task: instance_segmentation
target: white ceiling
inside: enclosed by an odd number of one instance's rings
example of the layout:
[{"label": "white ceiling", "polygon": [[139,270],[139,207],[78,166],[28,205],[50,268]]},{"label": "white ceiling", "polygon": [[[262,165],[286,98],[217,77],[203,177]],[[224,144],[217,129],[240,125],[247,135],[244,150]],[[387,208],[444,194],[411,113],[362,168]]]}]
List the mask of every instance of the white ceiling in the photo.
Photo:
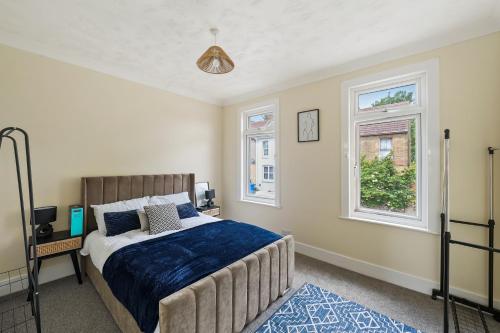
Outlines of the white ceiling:
[{"label": "white ceiling", "polygon": [[[226,104],[252,96],[321,78],[345,70],[444,45],[500,30],[500,0],[238,0],[83,0],[0,0],[0,42],[11,46],[180,94],[219,104]],[[195,63],[197,59],[213,41],[208,29],[215,26],[220,30],[218,41],[237,65],[231,73],[224,75],[210,75],[199,70]]]}]

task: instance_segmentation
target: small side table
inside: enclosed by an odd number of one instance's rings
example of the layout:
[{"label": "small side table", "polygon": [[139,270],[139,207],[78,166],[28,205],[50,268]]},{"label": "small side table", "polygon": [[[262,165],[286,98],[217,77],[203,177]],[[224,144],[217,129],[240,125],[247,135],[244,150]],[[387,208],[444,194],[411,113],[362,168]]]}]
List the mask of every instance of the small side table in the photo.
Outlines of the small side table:
[{"label": "small side table", "polygon": [[[37,248],[38,270],[39,272],[43,260],[62,255],[70,255],[71,257],[76,276],[79,284],[82,284],[82,279],[77,256],[77,251],[82,248],[82,236],[77,236],[71,237],[69,230],[61,231],[54,232],[50,237],[43,239],[37,239]],[[33,253],[32,238],[30,235],[29,240],[29,245],[30,259],[33,259]]]},{"label": "small side table", "polygon": [[210,216],[215,217],[219,216],[220,214],[220,206],[217,206],[216,205],[209,207],[205,206],[197,207],[197,211]]}]

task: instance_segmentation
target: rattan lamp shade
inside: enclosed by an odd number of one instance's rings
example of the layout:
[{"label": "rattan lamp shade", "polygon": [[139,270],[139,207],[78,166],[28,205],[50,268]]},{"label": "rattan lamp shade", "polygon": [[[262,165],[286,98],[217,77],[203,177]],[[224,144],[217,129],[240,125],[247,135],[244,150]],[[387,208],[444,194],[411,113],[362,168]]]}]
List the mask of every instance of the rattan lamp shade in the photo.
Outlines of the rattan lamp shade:
[{"label": "rattan lamp shade", "polygon": [[197,65],[202,71],[213,74],[222,74],[227,73],[233,70],[234,66],[233,62],[221,47],[214,45],[207,49],[197,61]]}]

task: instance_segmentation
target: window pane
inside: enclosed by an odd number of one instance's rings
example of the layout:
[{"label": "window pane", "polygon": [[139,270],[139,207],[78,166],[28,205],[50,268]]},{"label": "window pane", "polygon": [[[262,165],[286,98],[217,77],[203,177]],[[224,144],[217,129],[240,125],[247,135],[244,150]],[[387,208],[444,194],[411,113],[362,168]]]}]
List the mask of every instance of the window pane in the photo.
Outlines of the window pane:
[{"label": "window pane", "polygon": [[361,94],[358,97],[358,105],[359,111],[367,112],[368,111],[378,111],[386,109],[396,108],[409,105],[414,105],[416,100],[416,83],[407,85]]},{"label": "window pane", "polygon": [[263,140],[263,155],[267,157],[269,154],[269,143],[266,139],[264,142]]},{"label": "window pane", "polygon": [[416,216],[417,185],[416,136],[416,119],[404,119],[359,125],[359,156],[360,172],[359,187],[360,209],[367,209],[379,211],[382,213],[393,212]]},{"label": "window pane", "polygon": [[391,151],[392,149],[392,138],[388,137],[390,138],[384,137],[386,138],[380,138],[380,144],[379,157],[382,158],[386,157]]},{"label": "window pane", "polygon": [[274,157],[271,155],[264,159],[263,156],[264,142],[268,142],[268,146],[271,147],[274,145],[274,138],[269,136],[253,136],[249,135],[247,141],[248,180],[247,187],[247,195],[253,196],[261,198],[274,199],[275,197],[274,171],[274,166],[269,163],[274,163]]},{"label": "window pane", "polygon": [[274,180],[274,167],[272,166],[267,165],[263,167],[263,179],[266,180],[270,181]]},{"label": "window pane", "polygon": [[274,114],[272,113],[263,113],[265,114],[261,114],[253,115],[248,117],[248,124],[247,122],[248,129],[259,129],[261,130],[270,129],[274,127]]}]

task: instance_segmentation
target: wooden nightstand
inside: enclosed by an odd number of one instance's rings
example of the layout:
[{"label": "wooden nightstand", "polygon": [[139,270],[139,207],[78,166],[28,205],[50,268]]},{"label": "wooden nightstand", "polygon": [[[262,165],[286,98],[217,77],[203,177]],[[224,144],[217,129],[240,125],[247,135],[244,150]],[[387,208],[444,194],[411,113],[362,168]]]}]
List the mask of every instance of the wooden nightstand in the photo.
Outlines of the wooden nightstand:
[{"label": "wooden nightstand", "polygon": [[211,217],[216,217],[220,215],[220,206],[213,205],[215,206],[207,207],[208,206],[197,207],[197,211],[198,211],[206,215],[213,216]]},{"label": "wooden nightstand", "polygon": [[[55,232],[49,237],[45,239],[38,239],[37,242],[38,271],[40,271],[41,265],[43,260],[62,255],[70,255],[79,284],[81,284],[82,280],[77,257],[77,251],[82,248],[82,236],[77,236],[71,237],[70,233],[67,229],[66,231],[59,231]],[[33,259],[32,237],[30,235],[29,240],[29,245],[30,259]]]}]

